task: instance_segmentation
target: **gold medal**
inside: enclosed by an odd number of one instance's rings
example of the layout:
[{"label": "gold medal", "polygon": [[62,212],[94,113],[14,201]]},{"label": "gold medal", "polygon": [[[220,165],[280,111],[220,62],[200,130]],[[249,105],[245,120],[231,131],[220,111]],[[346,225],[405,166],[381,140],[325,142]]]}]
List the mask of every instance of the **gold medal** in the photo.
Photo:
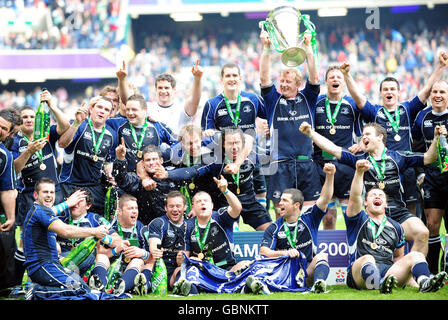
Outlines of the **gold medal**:
[{"label": "gold medal", "polygon": [[378,184],[378,186],[382,191],[385,187],[385,183],[382,181],[381,180]]},{"label": "gold medal", "polygon": [[373,250],[375,250],[379,247],[378,246],[375,242],[372,242],[371,245],[370,245]]},{"label": "gold medal", "polygon": [[95,155],[93,155],[93,161],[96,162],[98,161],[98,157],[95,153]]},{"label": "gold medal", "polygon": [[40,169],[40,170],[44,171],[46,169],[46,165],[43,163],[41,163],[39,167]]},{"label": "gold medal", "polygon": [[129,258],[125,257],[124,261],[126,262],[124,263],[128,263],[132,260]]},{"label": "gold medal", "polygon": [[329,131],[330,134],[333,135],[336,133],[336,129],[332,126]]},{"label": "gold medal", "polygon": [[203,260],[204,259],[204,255],[201,251],[198,255],[198,259]]},{"label": "gold medal", "polygon": [[238,194],[240,194],[240,188],[238,186],[236,192]]},{"label": "gold medal", "polygon": [[195,189],[195,185],[192,181],[188,186],[190,190],[194,190]]},{"label": "gold medal", "polygon": [[137,157],[140,158],[142,158],[143,153],[142,152],[140,149],[137,153]]},{"label": "gold medal", "polygon": [[394,140],[398,142],[399,141],[401,140],[401,136],[397,134],[394,136]]}]

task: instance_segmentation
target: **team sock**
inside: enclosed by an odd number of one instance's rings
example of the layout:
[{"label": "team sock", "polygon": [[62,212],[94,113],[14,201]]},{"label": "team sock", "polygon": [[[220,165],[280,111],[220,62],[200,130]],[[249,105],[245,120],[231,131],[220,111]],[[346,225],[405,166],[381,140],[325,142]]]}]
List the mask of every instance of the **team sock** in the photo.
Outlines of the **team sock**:
[{"label": "team sock", "polygon": [[152,285],[151,280],[152,282],[152,271],[148,269],[144,269],[142,272],[142,273],[145,277],[147,281],[146,284],[148,291],[148,293],[151,289]]},{"label": "team sock", "polygon": [[327,261],[325,260],[321,260],[317,262],[314,271],[314,282],[316,282],[318,280],[326,280],[328,276],[330,269],[330,268]]},{"label": "team sock", "polygon": [[[428,265],[428,263],[424,261],[414,264],[414,265],[411,269],[412,275],[414,279],[417,283],[423,279],[430,276],[430,271]],[[421,277],[424,276],[423,278]]]},{"label": "team sock", "polygon": [[100,264],[95,265],[95,266],[91,273],[92,275],[94,274],[98,275],[99,278],[102,284],[105,285],[107,284],[107,271],[106,266],[100,263]]},{"label": "team sock", "polygon": [[380,277],[381,279],[380,273],[378,269],[375,264],[368,262],[362,266],[361,271],[361,275],[364,280],[366,284],[367,289],[379,289]]},{"label": "team sock", "polygon": [[428,240],[428,249],[427,260],[430,272],[433,274],[437,274],[438,272],[440,251],[441,247],[441,243],[440,236],[438,235],[436,236],[430,237]]},{"label": "team sock", "polygon": [[136,276],[139,272],[139,270],[134,268],[128,268],[123,274],[121,278],[125,283],[125,292],[129,292],[134,286],[134,280]]}]

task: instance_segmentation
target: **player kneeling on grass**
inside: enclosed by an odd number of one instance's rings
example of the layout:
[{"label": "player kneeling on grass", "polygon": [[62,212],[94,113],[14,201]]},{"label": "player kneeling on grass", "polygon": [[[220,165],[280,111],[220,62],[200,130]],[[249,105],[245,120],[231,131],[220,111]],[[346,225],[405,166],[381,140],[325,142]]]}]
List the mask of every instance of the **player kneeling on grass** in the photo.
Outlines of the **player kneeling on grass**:
[{"label": "player kneeling on grass", "polygon": [[[221,175],[219,180],[215,177],[213,178],[218,188],[223,194],[230,206],[221,208],[217,211],[213,211],[213,203],[211,197],[207,192],[203,191],[196,193],[192,200],[192,212],[194,217],[188,221],[185,244],[185,255],[193,260],[202,261],[206,261],[230,272],[242,272],[251,262],[244,260],[237,263],[232,249],[233,237],[233,228],[234,222],[238,220],[242,208],[241,203],[236,195],[228,189],[228,181]],[[182,271],[174,286],[172,293],[187,296],[190,294],[198,294],[201,288],[192,283],[183,276]]]},{"label": "player kneeling on grass", "polygon": [[[364,173],[369,170],[369,160],[357,160],[356,165],[356,171],[352,182],[348,206],[344,215],[346,226],[349,249],[349,261],[347,283],[349,287],[359,289],[378,289],[382,293],[391,293],[395,286],[403,287],[407,285],[418,287],[420,292],[433,292],[439,290],[444,284],[447,275],[444,271],[435,275],[431,275],[424,255],[416,250],[404,255],[404,233],[400,224],[385,215],[385,211],[387,204],[387,195],[382,189],[374,187],[367,192],[364,203],[362,199]],[[364,204],[365,210],[361,209]]]},{"label": "player kneeling on grass", "polygon": [[[292,258],[296,257],[300,258],[301,252],[305,255],[308,265],[306,282],[307,286],[312,286],[311,292],[321,293],[326,291],[326,280],[329,274],[328,253],[317,253],[317,239],[319,226],[324,216],[327,212],[328,205],[332,199],[333,191],[334,175],[336,171],[334,164],[326,163],[323,169],[326,175],[325,183],[322,188],[320,196],[314,205],[301,215],[301,211],[304,199],[303,195],[301,191],[293,188],[284,190],[280,198],[279,209],[280,207],[280,218],[265,230],[260,249],[260,255],[272,258],[273,257],[288,256]],[[252,279],[248,280],[248,287],[257,289],[263,281],[262,279],[256,279],[254,283]]]},{"label": "player kneeling on grass", "polygon": [[134,288],[137,293],[146,293],[145,287],[149,284],[151,279],[147,279],[140,272],[144,262],[149,259],[149,253],[143,249],[144,243],[142,232],[143,224],[137,220],[138,216],[138,207],[136,198],[128,194],[123,194],[119,200],[119,206],[117,210],[117,220],[112,226],[110,233],[112,235],[116,233],[121,237],[123,241],[115,247],[100,246],[97,256],[95,266],[91,273],[89,280],[89,286],[98,290],[105,290],[107,286],[111,284],[108,278],[108,271],[114,261],[121,258],[121,267],[118,272],[124,271],[121,276],[113,284],[113,293],[119,295],[126,292],[131,292]]}]

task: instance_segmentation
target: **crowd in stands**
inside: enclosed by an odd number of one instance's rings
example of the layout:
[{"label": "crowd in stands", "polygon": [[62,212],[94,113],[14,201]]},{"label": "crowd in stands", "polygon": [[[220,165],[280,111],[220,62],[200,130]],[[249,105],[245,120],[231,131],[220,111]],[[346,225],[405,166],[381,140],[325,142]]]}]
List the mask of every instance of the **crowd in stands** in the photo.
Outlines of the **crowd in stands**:
[{"label": "crowd in stands", "polygon": [[[403,84],[401,92],[403,100],[416,95],[429,75],[433,67],[438,48],[444,48],[448,42],[448,27],[442,25],[435,29],[422,19],[416,24],[405,24],[396,30],[386,26],[379,29],[357,29],[348,25],[342,25],[332,28],[325,26],[317,30],[321,79],[327,67],[332,64],[339,64],[346,60],[350,61],[354,67],[354,77],[366,95],[374,102],[378,102],[378,83],[386,75],[393,75]],[[178,98],[182,97],[185,90],[189,90],[190,74],[188,70],[198,61],[206,69],[203,81],[203,100],[215,95],[221,90],[219,78],[218,67],[230,62],[239,64],[244,74],[244,89],[259,93],[259,55],[261,51],[257,30],[245,30],[233,33],[228,30],[220,30],[219,36],[212,30],[207,32],[197,33],[189,32],[166,34],[153,33],[136,35],[137,53],[128,66],[129,79],[149,101],[154,101],[154,82],[157,74],[168,72],[173,74],[177,80]],[[76,13],[84,22],[81,29],[73,29],[66,46],[82,48],[89,44],[107,43],[112,39],[104,36],[110,28],[110,19],[118,14],[117,0],[108,2],[102,1],[72,1],[49,3],[52,8],[54,25],[62,26],[71,13]],[[32,92],[13,92],[3,91],[0,96],[0,108],[4,108],[15,104],[19,106],[26,104],[37,106],[37,98],[41,88],[37,88]],[[82,100],[95,95],[99,89],[92,85],[83,92],[66,93],[71,88],[59,88],[56,96],[62,109],[74,107],[80,104]],[[277,74],[282,65],[274,61],[272,74]],[[101,41],[91,38],[98,34],[102,34]],[[63,8],[66,15],[55,13]],[[273,58],[280,62],[280,53]],[[91,30],[98,30],[99,26],[104,29],[97,33]]]},{"label": "crowd in stands", "polygon": [[15,9],[18,16],[21,8],[26,7],[47,8],[47,11],[50,16],[51,23],[49,28],[45,30],[35,30],[32,26],[26,26],[24,31],[12,31],[0,37],[0,49],[74,49],[107,48],[113,46],[118,28],[118,18],[120,10],[120,0],[48,0],[46,1],[3,1],[5,2],[3,7]]}]

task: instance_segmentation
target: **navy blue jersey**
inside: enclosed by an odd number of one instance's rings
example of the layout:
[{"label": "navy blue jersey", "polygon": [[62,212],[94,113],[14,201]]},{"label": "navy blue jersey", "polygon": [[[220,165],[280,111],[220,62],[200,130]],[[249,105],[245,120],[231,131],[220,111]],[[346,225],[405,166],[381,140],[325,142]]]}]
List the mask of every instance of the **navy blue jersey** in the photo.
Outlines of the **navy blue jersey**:
[{"label": "navy blue jersey", "polygon": [[[254,163],[249,159],[247,159],[241,164],[239,172],[240,174],[238,184],[236,176],[226,172],[225,169],[226,164],[221,161],[209,164],[202,163],[188,168],[181,168],[168,171],[168,178],[176,181],[183,180],[188,180],[197,177],[205,176],[211,173],[213,177],[219,178],[222,174],[228,182],[228,189],[236,195],[242,204],[251,202],[252,199],[255,198],[255,191],[253,181],[253,174],[255,167]],[[226,199],[220,192],[217,199],[211,198],[216,201],[222,206],[227,204]],[[212,180],[213,183],[217,184]]]},{"label": "navy blue jersey", "polygon": [[[327,116],[326,111],[325,103],[327,96],[325,95],[320,95],[317,100],[315,114],[315,131],[330,140],[337,145],[347,149],[356,143],[355,138],[357,136],[361,136],[361,121],[360,114],[353,99],[348,96],[344,96],[335,122],[334,127],[336,130],[335,134],[330,134],[331,123]],[[314,144],[314,158],[322,158],[322,150]],[[329,101],[330,105],[331,114],[333,114],[338,101]]]},{"label": "navy blue jersey", "polygon": [[[91,212],[87,212],[81,219],[77,220],[72,220],[70,216],[70,210],[66,209],[62,214],[63,215],[58,215],[63,222],[67,224],[73,225],[84,228],[94,228],[103,225],[109,226],[109,222],[103,217],[95,213]],[[72,239],[68,239],[57,236],[57,240],[60,245],[62,253],[67,252],[72,250],[74,246],[75,246],[82,242],[86,238]]]},{"label": "navy blue jersey", "polygon": [[[185,152],[179,143],[172,147],[171,150],[170,165],[165,166],[165,168],[168,172],[182,168],[188,168],[199,163],[213,163],[217,161],[210,149],[206,148],[204,140],[203,141],[200,153],[200,157],[194,158]],[[199,191],[206,191],[212,197],[216,210],[220,208],[217,204],[214,199],[218,198],[221,194],[216,184],[213,179],[213,171],[208,171],[201,175],[190,176],[186,176],[177,180],[176,180],[180,187],[185,187],[185,189],[189,194],[191,198]]]},{"label": "navy blue jersey", "polygon": [[[30,192],[34,191],[35,184],[40,178],[45,177],[49,178],[54,181],[57,187],[59,182],[58,176],[57,157],[56,143],[60,136],[57,132],[56,125],[50,126],[49,140],[42,149],[42,158],[45,165],[45,170],[41,170],[40,167],[41,162],[37,153],[33,154],[28,160],[19,175],[21,187],[23,192]],[[28,142],[20,130],[14,137],[14,141],[11,149],[14,159],[18,158],[23,152],[25,152],[28,146]]]},{"label": "navy blue jersey", "polygon": [[[384,107],[380,105],[372,105],[368,100],[362,109],[360,109],[361,114],[365,122],[375,122],[380,124],[387,130],[387,136],[386,147],[392,150],[411,151],[412,139],[411,131],[414,120],[418,112],[423,109],[425,106],[419,99],[417,95],[416,97],[409,101],[402,102],[398,105],[400,117],[400,121],[398,133],[401,138],[400,142],[394,139],[396,134],[389,120],[384,111]],[[395,118],[395,112],[389,112],[394,120]]]},{"label": "navy blue jersey", "polygon": [[307,81],[304,89],[299,92],[295,98],[291,99],[284,98],[276,89],[275,84],[261,89],[263,100],[264,98],[267,118],[271,133],[271,155],[273,160],[296,159],[298,155],[312,157],[313,149],[312,139],[300,132],[299,128],[302,122],[309,122],[314,129],[314,118],[316,106],[316,101],[319,94],[320,86],[311,84]]},{"label": "navy blue jersey", "polygon": [[[95,156],[91,130],[86,119],[79,127],[74,135],[73,140],[64,150],[64,154],[62,167],[60,175],[60,183],[64,182],[75,185],[84,186],[97,186],[101,178],[101,172],[104,162],[111,161],[115,158],[115,150],[117,146],[117,137],[116,133],[107,123],[105,133],[97,154],[99,160],[95,161]],[[96,143],[101,132],[95,129]]]},{"label": "navy blue jersey", "polygon": [[[149,225],[145,227],[148,230],[143,231],[146,239],[155,238],[160,239],[163,252],[163,257],[165,264],[173,267],[177,267],[176,257],[178,252],[185,249],[187,226],[187,222],[183,221],[180,225],[176,225],[170,221],[166,215],[164,215],[151,221]],[[148,245],[145,249],[149,251]]]},{"label": "navy blue jersey", "polygon": [[[323,217],[326,213],[318,208],[316,204],[310,208],[304,213],[300,215],[297,226],[297,241],[294,248],[302,252],[306,257],[309,264],[317,252],[318,240],[318,229]],[[261,245],[269,248],[272,250],[287,250],[292,248],[287,238],[284,227],[284,218],[279,218],[265,230]],[[287,224],[291,235],[293,235],[295,227],[295,223]]]},{"label": "navy blue jersey", "polygon": [[[12,153],[5,147],[3,143],[0,143],[0,191],[12,190],[16,188],[16,178],[13,157]],[[4,213],[4,209],[2,204],[0,200],[0,213]]]},{"label": "navy blue jersey", "polygon": [[141,222],[137,220],[136,224],[132,227],[128,228],[124,228],[120,226],[118,219],[112,224],[112,225],[110,229],[109,234],[117,233],[123,240],[129,240],[131,241],[131,245],[133,245],[132,241],[134,241],[138,242],[138,247],[140,248],[144,248],[145,246],[145,241],[144,236],[142,231],[144,227],[144,226]]},{"label": "navy blue jersey", "polygon": [[57,220],[60,220],[50,208],[35,203],[28,212],[24,222],[22,235],[25,260],[24,264],[28,271],[28,274],[33,274],[42,264],[49,262],[58,262],[58,253],[57,248],[56,233],[49,230],[50,226]]},{"label": "navy blue jersey", "polygon": [[428,150],[434,138],[434,130],[435,126],[440,125],[445,125],[448,129],[448,110],[438,113],[434,112],[431,106],[422,110],[417,116],[412,129],[412,134],[415,140],[419,140],[423,139],[426,146],[426,150]]},{"label": "navy blue jersey", "polygon": [[[197,219],[195,218],[188,220],[186,244],[186,250],[189,251],[191,256],[197,256],[201,251],[205,254],[211,250],[215,265],[224,267],[225,268],[235,265],[236,262],[233,251],[233,224],[238,220],[231,217],[228,213],[227,208],[222,208],[217,211],[213,211],[210,224],[209,234],[204,247],[202,251],[200,248],[195,233],[195,223]],[[201,238],[203,235],[205,230],[205,226],[201,227],[199,225],[199,233]]]},{"label": "navy blue jersey", "polygon": [[[225,129],[236,127],[228,113],[225,102],[223,92],[215,97],[207,101],[203,110],[201,122],[201,126],[203,130],[214,129],[221,131]],[[266,116],[262,99],[253,93],[242,91],[241,94],[241,102],[238,126],[241,130],[245,131],[249,129],[255,130],[255,121],[257,117],[266,119]],[[236,102],[230,104],[233,113],[235,113],[236,106]]]},{"label": "navy blue jersey", "polygon": [[[403,189],[402,182],[403,174],[409,167],[423,166],[424,160],[424,155],[421,153],[413,153],[409,151],[402,152],[391,150],[386,151],[385,175],[384,179],[385,187],[384,191],[388,196],[388,206],[393,204],[396,205],[406,206],[403,196]],[[354,155],[347,150],[343,150],[341,156],[340,162],[356,168],[356,162],[359,160],[369,159],[369,155],[367,152],[359,155]],[[370,169],[364,174],[364,184],[367,192],[373,187],[377,186],[380,181],[374,168],[370,165]],[[380,160],[375,159],[379,164]]]},{"label": "navy blue jersey", "polygon": [[144,223],[145,225],[155,218],[165,214],[165,205],[166,195],[171,191],[179,189],[179,183],[166,179],[160,180],[155,178],[151,178],[158,184],[155,189],[148,191],[143,187],[141,178],[134,172],[127,172],[127,161],[125,160],[121,161],[116,159],[113,164],[113,175],[117,184],[120,189],[136,197],[139,209],[139,215],[138,219]]},{"label": "navy blue jersey", "polygon": [[[126,148],[126,158],[128,162],[128,169],[126,170],[136,172],[136,164],[142,159],[137,156],[139,150],[142,151],[145,146],[152,145],[159,147],[163,142],[169,145],[172,145],[178,142],[172,134],[171,130],[167,128],[164,124],[157,122],[153,122],[147,121],[148,125],[146,129],[145,136],[139,149],[137,147],[137,144],[134,140],[129,122],[124,119],[117,129],[118,140],[120,144],[123,137]],[[140,138],[143,128],[142,126],[134,127],[138,142]],[[123,118],[113,118],[114,121],[118,119],[123,120]]]},{"label": "navy blue jersey", "polygon": [[[383,230],[375,241],[377,245],[376,249],[372,249],[371,245],[374,240],[372,234],[372,228],[370,223],[370,219],[366,212],[363,210],[355,216],[349,218],[344,214],[345,222],[347,230],[347,238],[349,249],[349,264],[348,269],[350,269],[354,262],[359,258],[365,255],[372,255],[377,263],[389,265],[393,264],[394,253],[395,249],[402,247],[405,243],[404,232],[400,224],[393,219],[387,218],[387,221]],[[379,224],[375,222],[375,230],[378,230]]]}]

